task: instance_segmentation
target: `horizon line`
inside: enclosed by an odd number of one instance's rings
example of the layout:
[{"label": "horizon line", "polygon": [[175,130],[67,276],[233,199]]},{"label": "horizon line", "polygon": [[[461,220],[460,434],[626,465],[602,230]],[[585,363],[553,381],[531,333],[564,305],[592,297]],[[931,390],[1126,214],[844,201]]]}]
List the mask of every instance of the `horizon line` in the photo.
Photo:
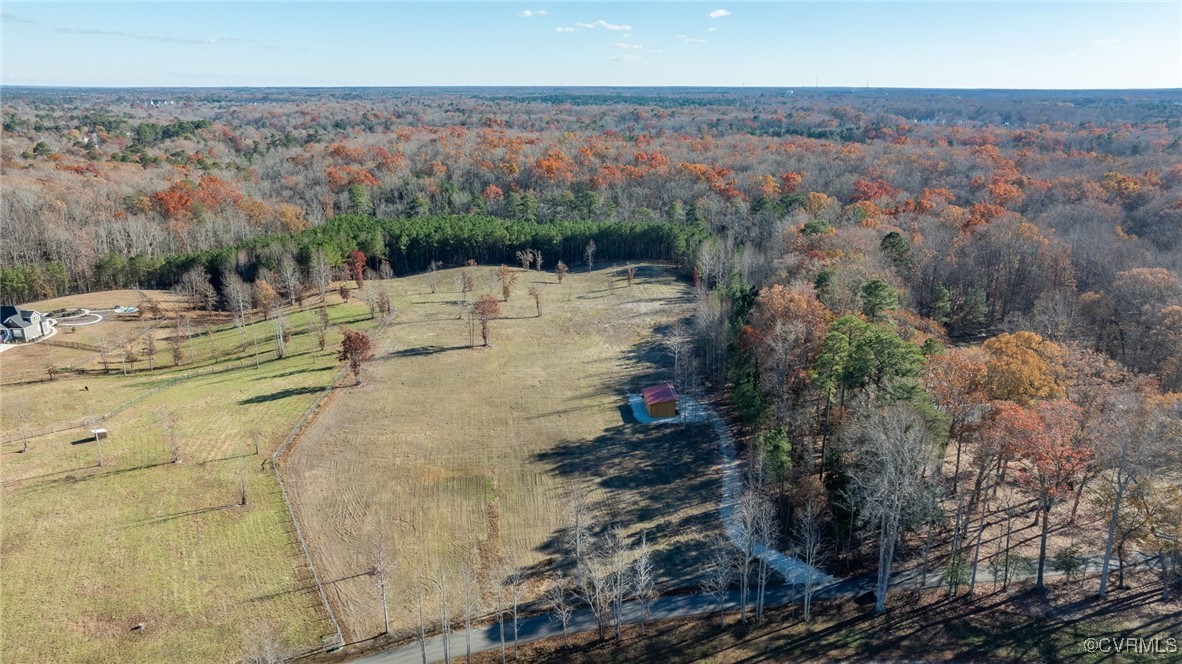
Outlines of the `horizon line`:
[{"label": "horizon line", "polygon": [[1182,92],[1182,85],[1175,87],[1120,88],[1116,87],[1090,88],[1043,88],[966,86],[962,87],[835,85],[747,85],[733,86],[702,84],[642,85],[490,84],[438,84],[426,85],[404,84],[328,85],[175,85],[91,85],[12,83],[0,83],[0,88],[51,90],[90,90],[103,91],[126,90],[325,90],[390,89],[432,90],[449,89],[567,89],[571,90],[602,89],[713,90],[894,90],[919,91],[980,91],[1027,92]]}]

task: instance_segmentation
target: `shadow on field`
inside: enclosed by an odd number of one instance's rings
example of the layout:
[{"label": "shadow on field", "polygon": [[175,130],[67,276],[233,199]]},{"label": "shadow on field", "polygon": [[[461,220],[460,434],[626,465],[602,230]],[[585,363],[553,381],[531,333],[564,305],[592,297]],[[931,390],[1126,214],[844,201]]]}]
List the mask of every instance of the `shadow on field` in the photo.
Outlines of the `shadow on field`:
[{"label": "shadow on field", "polygon": [[146,526],[164,523],[175,520],[211,512],[231,509],[238,506],[237,503],[225,505],[213,506],[195,509],[144,519],[138,522],[138,525]]},{"label": "shadow on field", "polygon": [[470,347],[466,345],[454,346],[447,347],[436,345],[428,345],[389,352],[386,356],[388,358],[428,356],[456,350],[462,350]]},{"label": "shadow on field", "polygon": [[[1152,619],[1123,620],[1122,616],[1144,615],[1141,610],[1160,600],[1160,590],[1151,583],[1113,595],[1101,602],[1092,593],[1049,602],[1032,590],[1008,594],[997,589],[974,596],[917,600],[914,594],[897,590],[884,613],[877,616],[858,600],[851,603],[858,611],[840,610],[840,619],[808,633],[790,634],[800,628],[791,622],[761,638],[763,647],[749,648],[758,654],[734,661],[751,662],[822,658],[837,653],[893,659],[940,653],[940,660],[951,654],[956,661],[1044,662],[1119,661],[1125,659],[1110,649],[1105,657],[1085,651],[1087,637],[1138,638],[1147,640],[1141,647],[1152,647],[1151,640],[1157,636],[1161,649],[1182,627],[1182,612],[1166,612]],[[822,615],[833,609],[820,604]],[[926,599],[943,592],[925,594]]]},{"label": "shadow on field", "polygon": [[271,375],[267,376],[261,376],[251,379],[254,381],[261,381],[293,376],[308,373],[330,371],[337,367],[329,366],[323,367],[299,369]]},{"label": "shadow on field", "polygon": [[245,405],[265,403],[291,397],[322,392],[325,389],[321,386],[304,386],[306,387],[290,388],[266,394],[257,395],[238,401],[238,405]]},{"label": "shadow on field", "polygon": [[[653,560],[662,584],[669,587],[685,585],[694,571],[702,568],[707,550],[699,540],[718,526],[717,512],[713,508],[719,494],[719,486],[713,470],[717,460],[711,431],[705,426],[649,425],[626,423],[611,428],[593,439],[563,441],[550,450],[539,453],[535,458],[566,482],[574,484],[592,483],[605,490],[600,504],[594,505],[600,534],[615,525],[628,529],[639,523],[650,523],[645,535],[654,549]],[[565,530],[554,532],[540,550],[563,559],[559,567],[568,567],[574,563],[565,559]],[[662,544],[676,539],[670,546]]]}]

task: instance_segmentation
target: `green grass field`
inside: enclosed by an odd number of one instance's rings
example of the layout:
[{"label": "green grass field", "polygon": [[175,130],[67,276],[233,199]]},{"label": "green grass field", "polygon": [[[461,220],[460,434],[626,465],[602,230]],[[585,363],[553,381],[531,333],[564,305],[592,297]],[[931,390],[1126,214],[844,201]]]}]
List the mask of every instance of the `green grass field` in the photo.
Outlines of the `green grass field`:
[{"label": "green grass field", "polygon": [[[333,327],[326,352],[315,348],[315,334],[295,334],[285,359],[275,359],[270,321],[254,324],[261,340],[258,369],[252,344],[240,349],[240,332],[224,325],[200,326],[213,333],[190,340],[187,349],[191,362],[175,369],[162,342],[155,372],[143,360],[128,377],[118,372],[3,387],[0,396],[0,420],[5,439],[118,409],[119,413],[99,424],[111,433],[102,443],[103,467],[97,467],[97,447],[83,428],[30,439],[28,452],[20,453],[21,442],[2,447],[2,550],[0,554],[0,658],[5,662],[207,662],[240,660],[246,644],[260,631],[273,630],[293,649],[316,647],[331,630],[319,597],[310,582],[272,471],[260,465],[338,371],[334,348],[340,336]],[[332,321],[373,327],[363,304],[331,305]],[[170,411],[177,416],[181,464],[172,464],[161,418]],[[288,315],[297,331],[313,322],[312,310]],[[245,477],[249,504],[239,507],[239,477]],[[25,350],[17,348],[0,357],[0,367]],[[263,454],[255,455],[256,432]],[[160,334],[172,333],[168,322]]]}]

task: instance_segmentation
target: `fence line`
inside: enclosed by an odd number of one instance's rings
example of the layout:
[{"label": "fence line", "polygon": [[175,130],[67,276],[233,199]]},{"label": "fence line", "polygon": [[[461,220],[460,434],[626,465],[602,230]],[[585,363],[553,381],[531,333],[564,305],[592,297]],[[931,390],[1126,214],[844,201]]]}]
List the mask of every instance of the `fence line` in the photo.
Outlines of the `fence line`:
[{"label": "fence line", "polygon": [[[288,448],[296,442],[350,369],[347,365],[341,368],[316,400],[303,414],[271,456],[271,465],[280,488],[282,497],[310,571],[328,616],[336,634],[336,644],[327,650],[333,650],[344,645],[343,634],[328,599],[318,572],[316,568],[297,516],[291,502],[279,468],[279,460],[289,452]],[[390,321],[391,316],[384,316],[375,331],[375,336],[382,333]]]},{"label": "fence line", "polygon": [[51,338],[38,342],[50,346],[60,347],[97,353],[101,350],[98,346],[77,342],[59,340],[55,338]]},{"label": "fence line", "polygon": [[195,373],[184,373],[138,395],[132,399],[117,406],[111,411],[103,414],[89,416],[71,425],[27,434],[0,442],[0,444],[9,444],[27,439],[35,438],[73,430],[83,428],[91,424],[105,421],[115,416],[129,408],[160,392],[194,376],[201,374]]}]

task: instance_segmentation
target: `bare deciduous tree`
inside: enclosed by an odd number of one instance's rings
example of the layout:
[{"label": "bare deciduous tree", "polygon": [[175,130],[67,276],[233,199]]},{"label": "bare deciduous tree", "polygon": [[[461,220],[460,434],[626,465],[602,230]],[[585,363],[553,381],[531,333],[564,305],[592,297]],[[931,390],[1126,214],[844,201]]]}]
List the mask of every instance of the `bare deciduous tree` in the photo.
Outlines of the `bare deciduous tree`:
[{"label": "bare deciduous tree", "polygon": [[530,267],[534,259],[534,252],[530,249],[516,251],[516,258],[521,263],[524,270],[529,270]]},{"label": "bare deciduous tree", "polygon": [[309,269],[309,278],[311,282],[315,287],[321,303],[325,302],[326,294],[331,283],[331,268],[324,253],[323,249],[318,249],[313,253]]},{"label": "bare deciduous tree", "polygon": [[443,266],[440,261],[432,260],[428,266],[428,279],[427,279],[431,294],[436,293],[439,283],[438,269]]},{"label": "bare deciduous tree", "polygon": [[296,305],[297,299],[301,299],[301,289],[300,276],[298,266],[293,258],[285,252],[279,256],[276,268],[276,274],[284,295],[288,301],[289,305]]},{"label": "bare deciduous tree", "polygon": [[603,539],[603,558],[606,564],[608,572],[608,587],[611,600],[611,611],[616,640],[620,642],[622,638],[621,631],[623,602],[630,592],[631,584],[631,553],[630,544],[626,536],[620,528],[612,528]]},{"label": "bare deciduous tree", "polygon": [[476,286],[475,279],[470,270],[465,269],[461,271],[457,279],[457,290],[461,293],[460,312],[456,319],[462,319],[463,313],[467,307],[469,294],[474,291]]},{"label": "bare deciduous tree", "polygon": [[597,552],[595,555],[584,555],[583,559],[576,571],[577,586],[580,599],[587,604],[597,624],[599,638],[602,642],[606,637],[606,630],[611,613],[612,601],[609,582],[609,573],[606,569],[606,565]]},{"label": "bare deciduous tree", "polygon": [[933,442],[924,420],[910,405],[894,404],[885,407],[869,408],[859,416],[850,428],[847,440],[857,459],[858,470],[854,475],[855,494],[864,524],[876,533],[879,554],[877,580],[875,586],[876,612],[881,613],[885,608],[896,544],[903,529],[920,508],[930,490],[930,474],[928,470],[933,461]]},{"label": "bare deciduous tree", "polygon": [[[1124,498],[1126,491],[1144,475],[1151,473],[1161,460],[1160,456],[1170,438],[1166,425],[1169,419],[1168,413],[1143,394],[1133,392],[1115,396],[1107,410],[1108,418],[1105,429],[1107,444],[1103,449],[1112,474],[1109,480],[1112,498],[1108,529],[1101,569],[1098,596],[1102,599],[1106,597],[1109,567]],[[1120,575],[1123,581],[1123,565]]]},{"label": "bare deciduous tree", "polygon": [[519,659],[519,630],[520,606],[525,588],[525,580],[524,575],[519,567],[514,567],[506,577],[505,582],[508,590],[511,609],[513,633],[513,653],[515,661]]},{"label": "bare deciduous tree", "polygon": [[461,571],[460,577],[461,587],[461,596],[464,614],[465,641],[466,649],[466,661],[471,664],[472,658],[472,628],[473,620],[477,611],[479,598],[479,591],[477,575],[471,564],[465,564]]},{"label": "bare deciduous tree", "polygon": [[703,593],[712,598],[719,613],[720,626],[726,627],[725,608],[728,591],[734,576],[734,550],[730,542],[720,535],[713,535],[707,544],[708,550],[707,565],[701,586]]},{"label": "bare deciduous tree", "polygon": [[648,622],[651,616],[652,606],[654,601],[658,595],[655,584],[655,576],[650,547],[647,542],[647,534],[643,532],[637,556],[633,562],[632,583],[633,595],[639,604],[641,611],[641,636],[646,635]]},{"label": "bare deciduous tree", "polygon": [[556,263],[555,271],[559,285],[562,283],[564,278],[569,271],[569,269],[565,263],[561,260]]},{"label": "bare deciduous tree", "polygon": [[426,627],[424,605],[424,583],[421,577],[417,580],[418,616],[419,620],[418,639],[421,655],[422,664],[428,664],[428,660],[426,648]]},{"label": "bare deciduous tree", "polygon": [[441,637],[443,641],[443,653],[444,657],[443,661],[447,662],[451,662],[450,647],[450,643],[451,625],[448,600],[448,588],[446,575],[446,571],[440,567],[436,577],[433,581],[438,591],[439,595],[441,630]]},{"label": "bare deciduous tree", "polygon": [[593,239],[590,239],[584,249],[584,257],[589,273],[593,268],[594,260],[597,247]]},{"label": "bare deciduous tree", "polygon": [[153,332],[150,330],[143,335],[143,351],[149,362],[149,371],[154,371],[154,359],[157,353],[157,347],[155,338]]},{"label": "bare deciduous tree", "polygon": [[292,332],[291,326],[287,322],[284,316],[280,313],[273,321],[273,331],[277,359],[285,359],[287,352],[287,345],[290,339]]},{"label": "bare deciduous tree", "polygon": [[[811,568],[820,569],[827,560],[819,512],[815,503],[810,500],[804,507],[796,522],[794,535],[797,558]],[[811,602],[817,586],[817,577],[813,574],[807,574],[802,588],[803,610],[803,621],[808,622],[811,618]]]},{"label": "bare deciduous tree", "polygon": [[173,411],[169,411],[162,417],[162,425],[164,429],[166,437],[166,441],[170,457],[170,462],[174,464],[180,463],[179,448],[178,415]]},{"label": "bare deciduous tree", "polygon": [[573,556],[575,568],[579,570],[589,551],[589,545],[591,541],[594,524],[588,493],[584,486],[571,484],[566,491],[566,503],[568,526],[565,537],[567,548]]},{"label": "bare deciduous tree", "polygon": [[542,298],[540,290],[535,286],[530,286],[528,292],[530,296],[535,302],[536,314],[539,318],[542,314],[541,304]]},{"label": "bare deciduous tree", "polygon": [[357,289],[357,295],[368,307],[370,315],[370,319],[376,318],[376,314],[380,298],[380,294],[373,284],[368,284]]},{"label": "bare deciduous tree", "polygon": [[385,543],[379,528],[373,538],[373,563],[372,574],[378,587],[383,619],[383,635],[390,634],[390,624],[389,607],[387,595],[387,578],[389,570],[389,562],[386,552]]},{"label": "bare deciduous tree", "polygon": [[566,580],[560,572],[552,575],[545,595],[546,601],[553,614],[561,622],[564,648],[569,648],[569,623],[575,607],[569,600]]},{"label": "bare deciduous tree", "polygon": [[271,624],[259,624],[252,631],[251,638],[246,644],[243,660],[244,664],[281,664],[291,661],[292,654],[281,638],[277,630]]},{"label": "bare deciduous tree", "polygon": [[222,295],[227,309],[232,313],[235,326],[242,331],[246,323],[246,315],[251,306],[251,290],[234,269],[225,269],[222,275]]}]

